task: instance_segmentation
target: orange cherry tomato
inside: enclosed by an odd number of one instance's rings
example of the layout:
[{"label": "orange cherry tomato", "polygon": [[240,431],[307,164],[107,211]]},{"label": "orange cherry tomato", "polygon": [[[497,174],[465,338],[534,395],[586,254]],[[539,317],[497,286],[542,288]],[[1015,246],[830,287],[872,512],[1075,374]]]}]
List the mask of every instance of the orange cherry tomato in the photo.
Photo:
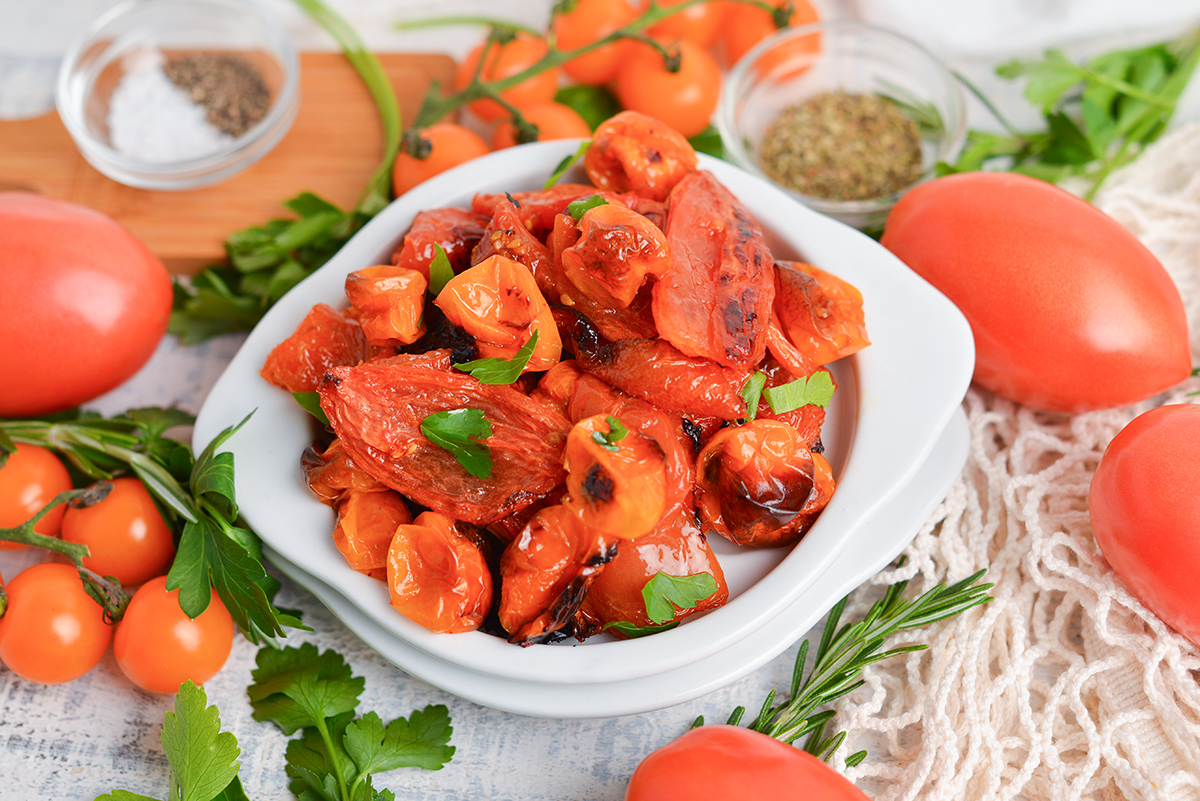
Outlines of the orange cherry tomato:
[{"label": "orange cherry tomato", "polygon": [[[515,38],[501,45],[485,41],[474,48],[459,65],[456,74],[456,88],[460,90],[466,87],[478,73],[479,80],[490,83],[518,75],[534,65],[548,53],[547,43],[543,39],[519,32]],[[551,67],[499,93],[505,101],[515,106],[523,106],[533,103],[553,101],[559,84],[559,70]],[[468,103],[467,108],[486,122],[495,120],[507,114],[504,107],[489,98]],[[479,67],[482,58],[483,66]]]},{"label": "orange cherry tomato", "polygon": [[213,592],[209,606],[195,619],[189,618],[179,606],[178,590],[166,590],[166,576],[159,576],[143,584],[134,595],[116,629],[112,646],[118,666],[127,678],[143,690],[161,694],[174,694],[187,679],[199,685],[215,675],[224,665],[231,651],[235,628],[232,618],[218,596]]},{"label": "orange cherry tomato", "polygon": [[[722,11],[721,4],[716,2],[704,2],[691,5],[654,25],[647,31],[651,36],[664,41],[673,41],[679,39],[687,39],[705,48],[711,48],[717,40],[722,20]],[[658,0],[658,6],[669,8],[680,4],[685,0]],[[648,0],[642,3],[643,10],[649,6]]]},{"label": "orange cherry tomato", "polygon": [[399,525],[392,540],[387,556],[387,578],[392,606],[419,625],[438,633],[474,631],[481,625],[491,606],[493,577],[478,543],[459,531],[454,520],[434,512],[423,512],[411,525]]},{"label": "orange cherry tomato", "polygon": [[[72,482],[68,471],[53,452],[40,446],[17,442],[16,449],[0,467],[0,528],[14,528],[29,520],[58,494],[72,489]],[[33,529],[38,533],[47,536],[58,536],[66,507],[64,503],[51,510]],[[0,549],[20,549],[28,546],[7,542],[0,542]]]},{"label": "orange cherry tomato", "polygon": [[347,298],[359,312],[359,321],[368,340],[372,345],[409,344],[420,338],[426,330],[423,323],[424,299],[428,283],[425,275],[418,271],[390,264],[373,266],[354,271],[347,276],[344,286]]},{"label": "orange cherry tomato", "polygon": [[393,188],[396,195],[400,195],[432,177],[453,167],[489,152],[488,144],[477,134],[464,126],[453,123],[437,123],[421,131],[421,137],[430,142],[431,148],[427,157],[422,160],[403,151],[397,156],[393,171]]},{"label": "orange cherry tomato", "polygon": [[61,684],[83,676],[101,660],[112,639],[112,627],[104,621],[103,608],[87,594],[76,569],[71,565],[47,562],[31,566],[14,577],[6,587],[8,607],[0,622],[0,660],[12,671],[26,680],[41,684]]},{"label": "orange cherry tomato", "polygon": [[652,116],[634,111],[623,111],[610,118],[597,127],[584,160],[585,169],[590,180],[599,189],[616,193],[631,191],[651,200],[664,201],[674,186],[697,167],[698,160],[694,148],[680,132]]},{"label": "orange cherry tomato", "polygon": [[411,524],[413,520],[409,506],[398,493],[383,488],[371,491],[349,490],[337,504],[338,521],[333,536],[336,546],[353,569],[376,578],[386,579],[387,554],[397,527],[403,524]]},{"label": "orange cherry tomato", "polygon": [[175,555],[173,535],[150,494],[140,480],[130,477],[112,479],[112,489],[102,501],[89,507],[68,507],[62,523],[62,540],[88,545],[91,554],[83,559],[84,566],[102,576],[112,576],[123,584],[137,585],[165,572]]},{"label": "orange cherry tomato", "polygon": [[[627,0],[579,0],[570,11],[555,14],[551,27],[560,50],[572,51],[596,42],[637,18],[638,11]],[[629,48],[630,40],[623,39],[596,48],[568,61],[563,67],[563,72],[575,82],[591,85],[605,84],[615,79]]]},{"label": "orange cherry tomato", "polygon": [[638,293],[647,275],[659,277],[670,267],[666,235],[645,217],[622,205],[606,203],[587,210],[579,220],[580,239],[560,253],[562,268],[570,282],[584,295],[606,306],[627,309]]},{"label": "orange cherry tomato", "polygon": [[640,43],[631,48],[617,75],[616,94],[624,108],[653,116],[675,129],[685,137],[695,136],[707,128],[717,104],[722,81],[721,69],[711,54],[700,45],[685,39],[672,45],[680,50],[680,69],[674,73],[667,71],[662,53],[649,45]]},{"label": "orange cherry tomato", "polygon": [[601,414],[580,420],[569,433],[564,455],[567,472],[566,486],[568,495],[563,504],[576,513],[586,526],[613,537],[634,538],[651,531],[663,515],[666,505],[666,470],[663,450],[656,441],[635,431],[626,429],[617,418]]},{"label": "orange cherry tomato", "polygon": [[865,324],[861,293],[851,284],[817,267],[799,262],[776,262],[776,294],[774,312],[783,330],[802,355],[815,366],[822,366],[854,353],[870,344]]},{"label": "orange cherry tomato", "polygon": [[[537,127],[537,141],[544,141],[560,139],[588,138],[592,132],[586,121],[573,109],[563,104],[555,102],[529,104],[519,109],[527,122]],[[493,135],[492,146],[495,151],[518,144],[516,127],[509,119],[498,123]]]},{"label": "orange cherry tomato", "polygon": [[[759,7],[744,3],[726,3],[720,26],[720,40],[724,45],[729,64],[734,64],[759,42],[778,31],[771,14]],[[793,10],[789,18],[788,27],[797,27],[818,22],[821,18],[817,9],[806,0],[792,0]],[[776,0],[775,7],[782,5],[783,0]]]}]

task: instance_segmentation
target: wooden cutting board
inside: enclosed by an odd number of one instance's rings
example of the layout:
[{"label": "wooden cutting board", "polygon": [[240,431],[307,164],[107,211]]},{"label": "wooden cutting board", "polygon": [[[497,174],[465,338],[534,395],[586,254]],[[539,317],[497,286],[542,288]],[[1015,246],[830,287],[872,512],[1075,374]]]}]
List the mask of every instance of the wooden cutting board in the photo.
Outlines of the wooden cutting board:
[{"label": "wooden cutting board", "polygon": [[[355,71],[340,54],[311,52],[301,54],[301,101],[296,120],[287,135],[268,155],[242,173],[211,187],[175,192],[133,189],[106,178],[84,160],[55,112],[30,120],[0,121],[0,189],[25,189],[78,202],[108,214],[129,228],[176,273],[189,273],[224,258],[223,242],[232,231],[291,214],[281,203],[307,189],[346,209],[353,205],[382,156],[383,138],[376,107]],[[433,79],[445,86],[453,84],[454,61],[442,54],[379,54],[379,58],[396,91],[405,121],[412,118]]]}]

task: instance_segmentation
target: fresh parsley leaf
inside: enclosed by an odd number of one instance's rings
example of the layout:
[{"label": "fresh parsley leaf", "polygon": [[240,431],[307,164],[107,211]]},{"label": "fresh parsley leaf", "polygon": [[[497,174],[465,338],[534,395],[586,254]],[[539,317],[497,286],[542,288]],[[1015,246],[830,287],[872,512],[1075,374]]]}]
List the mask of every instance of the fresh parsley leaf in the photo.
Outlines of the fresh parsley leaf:
[{"label": "fresh parsley leaf", "polygon": [[666,623],[653,625],[641,626],[625,621],[617,621],[608,623],[603,626],[603,630],[615,630],[632,639],[647,636],[678,627],[678,621],[672,621]]},{"label": "fresh parsley leaf", "polygon": [[171,766],[173,777],[172,785],[178,788],[178,797],[182,799],[212,799],[238,778],[240,749],[234,734],[220,731],[220,716],[216,706],[208,706],[205,692],[189,680],[182,685],[176,695],[174,711],[165,712],[161,738],[164,751]]},{"label": "fresh parsley leaf", "polygon": [[618,418],[610,415],[606,417],[606,422],[610,428],[607,434],[597,431],[593,432],[591,436],[592,440],[602,448],[611,452],[615,452],[619,450],[618,442],[626,437],[628,433],[628,429],[622,424]]},{"label": "fresh parsley leaf", "polygon": [[536,328],[529,339],[511,359],[485,358],[454,364],[455,369],[470,373],[483,384],[496,385],[510,385],[518,379],[531,359],[537,344],[539,335]]},{"label": "fresh parsley leaf", "polygon": [[435,445],[451,453],[462,467],[473,476],[486,479],[491,477],[492,463],[489,446],[479,441],[491,436],[492,428],[481,409],[463,408],[434,413],[424,418],[420,425],[421,432]]},{"label": "fresh parsley leaf", "polygon": [[575,200],[567,204],[566,209],[567,213],[576,220],[580,220],[585,213],[589,210],[604,205],[608,205],[608,201],[602,196],[597,194],[589,197]]},{"label": "fresh parsley leaf", "polygon": [[672,620],[677,608],[682,610],[694,607],[698,602],[711,596],[717,589],[716,581],[710,573],[700,573],[684,576],[672,576],[659,571],[644,585],[642,593],[646,604],[647,617],[655,623],[664,623]]},{"label": "fresh parsley leaf", "polygon": [[385,726],[377,714],[370,712],[351,722],[346,728],[343,740],[346,750],[358,767],[360,774],[378,773],[404,767],[420,767],[432,770],[441,769],[453,756],[456,749],[448,744],[453,731],[446,705],[431,705],[412,713],[409,719],[397,718]]},{"label": "fresh parsley leaf", "polygon": [[747,406],[747,419],[755,419],[759,408],[762,395],[767,379],[766,373],[754,372],[749,378],[740,393]]},{"label": "fresh parsley leaf", "polygon": [[353,676],[350,668],[341,655],[331,650],[320,652],[310,642],[297,647],[261,648],[256,657],[256,667],[252,672],[254,683],[248,689],[254,719],[261,721],[273,721],[288,736],[305,727],[324,725],[325,719],[355,710],[366,680]]},{"label": "fresh parsley leaf", "polygon": [[329,426],[330,422],[328,418],[320,404],[320,397],[319,392],[292,392],[293,396],[300,406],[324,425]]},{"label": "fresh parsley leaf", "polygon": [[820,370],[807,377],[802,377],[784,385],[763,389],[763,395],[774,414],[781,414],[792,411],[806,405],[828,406],[831,401],[835,386],[830,375],[826,370]]},{"label": "fresh parsley leaf", "polygon": [[450,280],[454,279],[454,273],[445,251],[440,244],[434,243],[435,254],[429,265],[430,276],[428,290],[435,297],[440,294]]},{"label": "fresh parsley leaf", "polygon": [[548,189],[555,185],[577,162],[585,156],[591,144],[590,139],[581,143],[579,147],[575,153],[562,159],[544,183],[543,188]]}]

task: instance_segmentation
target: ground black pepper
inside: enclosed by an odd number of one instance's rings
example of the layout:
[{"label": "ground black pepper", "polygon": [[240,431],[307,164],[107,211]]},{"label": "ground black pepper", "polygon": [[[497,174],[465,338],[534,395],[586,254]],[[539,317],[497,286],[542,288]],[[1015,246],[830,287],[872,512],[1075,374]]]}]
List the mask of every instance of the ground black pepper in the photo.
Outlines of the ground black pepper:
[{"label": "ground black pepper", "polygon": [[246,59],[236,55],[216,53],[194,53],[168,58],[163,65],[164,72],[173,83],[189,92],[193,101],[206,107],[206,118],[216,128],[235,137],[239,136],[263,118],[270,106],[270,92],[260,71]]},{"label": "ground black pepper", "polygon": [[767,175],[782,185],[805,195],[834,200],[856,200],[880,197],[902,189],[918,179],[922,171],[922,155],[919,127],[891,102],[877,95],[834,91],[819,94],[798,105],[786,109],[768,128],[759,151],[762,168]]}]

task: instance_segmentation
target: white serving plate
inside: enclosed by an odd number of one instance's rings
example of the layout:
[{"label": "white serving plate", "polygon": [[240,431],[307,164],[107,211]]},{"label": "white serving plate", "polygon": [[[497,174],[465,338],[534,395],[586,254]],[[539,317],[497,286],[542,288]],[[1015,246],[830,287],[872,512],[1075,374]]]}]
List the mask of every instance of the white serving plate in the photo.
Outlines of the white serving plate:
[{"label": "white serving plate", "polygon": [[967,321],[949,301],[868,236],[810,210],[767,183],[727,163],[704,156],[701,161],[758,219],[777,258],[801,258],[838,275],[861,289],[872,345],[835,366],[839,385],[823,435],[839,483],[833,499],[804,539],[790,551],[722,548],[719,555],[732,589],[728,605],[653,637],[624,641],[595,638],[575,647],[518,647],[481,632],[437,636],[391,609],[385,585],[350,569],[332,543],[333,513],[308,491],[298,461],[310,437],[309,418],[287,393],[265,382],[258,371],[272,347],[290,335],[314,303],[342,304],[344,276],[358,268],[386,261],[418,211],[452,205],[467,206],[475,193],[537,189],[560,160],[576,150],[579,142],[559,141],[502,150],[438,176],[393,202],[347,243],[332,260],[286,295],[259,323],[212,390],[195,424],[194,445],[201,449],[223,429],[254,413],[249,422],[222,447],[235,456],[237,493],[242,513],[266,544],[300,570],[329,585],[371,621],[415,649],[480,676],[571,685],[622,682],[674,671],[730,648],[778,616],[810,588],[880,508],[906,486],[929,455],[969,385],[974,361],[973,342]]},{"label": "white serving plate", "polygon": [[960,408],[953,416],[924,464],[901,492],[876,512],[820,578],[780,613],[733,647],[679,668],[650,676],[623,681],[570,685],[524,681],[480,674],[441,660],[411,646],[375,622],[343,595],[268,549],[268,556],[279,569],[310,591],[368,645],[388,661],[425,682],[472,702],[518,714],[554,718],[594,718],[643,713],[685,702],[724,687],[772,660],[812,629],[837,601],[892,561],[913,538],[962,471],[969,445],[967,419]]}]

